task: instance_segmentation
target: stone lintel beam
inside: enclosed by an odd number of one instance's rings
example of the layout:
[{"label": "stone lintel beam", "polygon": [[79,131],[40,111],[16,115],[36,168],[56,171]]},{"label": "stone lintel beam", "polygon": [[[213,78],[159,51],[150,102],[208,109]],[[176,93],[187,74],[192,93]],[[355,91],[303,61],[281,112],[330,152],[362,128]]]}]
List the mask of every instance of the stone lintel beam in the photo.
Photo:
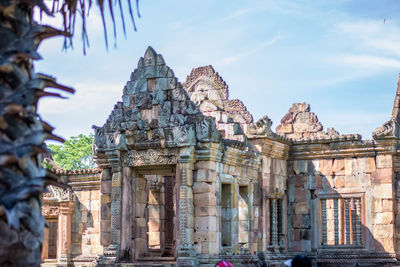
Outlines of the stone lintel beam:
[{"label": "stone lintel beam", "polygon": [[286,160],[289,156],[289,152],[291,143],[289,142],[281,142],[281,140],[276,140],[269,138],[258,138],[256,139],[251,139],[250,142],[256,149],[258,153],[259,151],[262,155],[274,158]]},{"label": "stone lintel beam", "polygon": [[366,140],[368,141],[348,142],[342,142],[320,143],[297,144],[293,144],[289,153],[289,160],[314,159],[356,157],[373,157],[377,154],[396,154],[397,152],[396,148],[397,140],[382,140],[378,142],[374,141]]}]

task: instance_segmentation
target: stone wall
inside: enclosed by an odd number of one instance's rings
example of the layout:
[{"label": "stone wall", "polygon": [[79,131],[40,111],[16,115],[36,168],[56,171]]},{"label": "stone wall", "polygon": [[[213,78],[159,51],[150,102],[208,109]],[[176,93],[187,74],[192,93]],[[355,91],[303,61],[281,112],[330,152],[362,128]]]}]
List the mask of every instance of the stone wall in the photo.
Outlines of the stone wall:
[{"label": "stone wall", "polygon": [[182,85],[158,53],[149,47],[124,88],[122,103],[118,101],[103,127],[95,127],[94,158],[100,169],[91,173],[62,173],[63,177],[72,187],[69,200],[57,201],[49,197],[43,211],[49,219],[59,218],[60,236],[57,262],[92,263],[96,260],[99,266],[112,266],[123,263],[141,265],[213,266],[221,259],[230,260],[236,266],[260,264],[264,266],[280,266],[283,261],[300,253],[307,254],[317,266],[371,266],[396,264],[400,253],[400,195],[399,190],[400,164],[398,147],[400,116],[400,88],[397,93],[391,118],[373,132],[373,140],[363,140],[359,134],[340,134],[332,128],[325,130],[307,103],[294,103],[274,132],[271,128],[272,122],[266,115],[256,122],[240,99],[229,100],[228,86],[211,66],[200,67],[193,70]]},{"label": "stone wall", "polygon": [[[43,249],[43,260],[44,266],[54,266],[54,264],[64,265],[85,266],[94,266],[97,256],[103,253],[103,248],[100,244],[100,178],[98,169],[72,171],[58,170],[56,172],[64,182],[68,185],[68,189],[63,189],[52,186],[48,187],[50,192],[45,194],[43,198],[44,199],[43,214],[48,222],[56,222],[57,226],[48,227],[46,238],[53,235],[57,238],[56,247],[57,251],[54,258],[49,259],[48,250],[48,239]],[[55,231],[51,234],[49,231]]]}]

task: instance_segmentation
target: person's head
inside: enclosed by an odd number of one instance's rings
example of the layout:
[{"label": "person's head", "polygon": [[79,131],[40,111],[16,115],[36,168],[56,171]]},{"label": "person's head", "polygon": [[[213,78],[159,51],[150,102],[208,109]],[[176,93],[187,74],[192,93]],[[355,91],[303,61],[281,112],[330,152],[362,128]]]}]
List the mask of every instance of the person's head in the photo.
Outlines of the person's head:
[{"label": "person's head", "polygon": [[294,258],[285,262],[285,265],[289,267],[311,267],[312,265],[311,261],[309,257],[305,255],[296,255]]},{"label": "person's head", "polygon": [[233,267],[233,264],[228,261],[221,261],[219,262],[214,266],[219,267]]}]

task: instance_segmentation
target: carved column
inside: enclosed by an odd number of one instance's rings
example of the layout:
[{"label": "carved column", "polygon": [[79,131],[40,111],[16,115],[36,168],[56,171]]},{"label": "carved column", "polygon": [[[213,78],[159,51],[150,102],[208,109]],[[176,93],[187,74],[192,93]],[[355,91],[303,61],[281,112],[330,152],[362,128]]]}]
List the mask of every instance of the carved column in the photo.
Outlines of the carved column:
[{"label": "carved column", "polygon": [[[60,202],[59,216],[58,223],[58,244],[57,248],[58,262],[60,264],[67,264],[69,260],[70,255],[71,239],[71,230],[72,220],[71,222],[73,212],[74,204],[73,200],[68,198],[68,200]],[[70,194],[70,192],[67,193]]]},{"label": "carved column", "polygon": [[346,233],[346,245],[350,245],[350,221],[349,204],[349,199],[347,198],[345,198],[345,215]]},{"label": "carved column", "polygon": [[122,170],[120,158],[120,151],[116,150],[113,151],[109,151],[102,153],[97,152],[95,159],[100,168],[103,169],[101,177],[101,205],[100,216],[101,220],[100,235],[100,244],[104,247],[103,254],[98,261],[101,264],[111,264],[116,262],[120,245],[120,222],[121,218],[120,214],[121,208],[121,190]]},{"label": "carved column", "polygon": [[114,262],[118,260],[117,259],[119,253],[120,243],[120,238],[121,206],[121,196],[122,174],[122,169],[119,155],[119,151],[106,152],[109,162],[112,168],[111,187],[111,216],[110,239],[110,244],[107,248],[105,253],[109,260]]},{"label": "carved column", "polygon": [[181,152],[179,163],[177,167],[177,179],[179,183],[179,230],[179,238],[178,253],[177,266],[196,266],[196,254],[193,247],[194,241],[194,212],[193,193],[192,189],[193,181],[194,157],[192,148],[188,148],[188,151]]}]

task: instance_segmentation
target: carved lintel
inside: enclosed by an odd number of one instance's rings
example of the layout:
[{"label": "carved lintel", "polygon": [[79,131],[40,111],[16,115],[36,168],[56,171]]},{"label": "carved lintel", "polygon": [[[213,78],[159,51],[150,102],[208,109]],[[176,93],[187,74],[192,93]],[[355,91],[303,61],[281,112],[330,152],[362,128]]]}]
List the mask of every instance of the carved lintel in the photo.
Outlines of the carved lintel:
[{"label": "carved lintel", "polygon": [[50,192],[44,194],[43,197],[45,201],[48,200],[54,200],[58,202],[65,201],[73,201],[74,197],[72,190],[69,188],[65,189],[58,187],[50,185],[49,184],[48,188]]},{"label": "carved lintel", "polygon": [[58,217],[60,211],[58,206],[53,206],[47,205],[45,204],[42,208],[42,213],[43,217],[47,218],[51,218]]},{"label": "carved lintel", "polygon": [[175,164],[178,162],[179,154],[177,150],[167,149],[153,150],[155,149],[150,149],[146,150],[140,150],[142,151],[132,150],[127,152],[126,157],[123,162],[125,166],[139,166],[158,165],[162,165]]}]

